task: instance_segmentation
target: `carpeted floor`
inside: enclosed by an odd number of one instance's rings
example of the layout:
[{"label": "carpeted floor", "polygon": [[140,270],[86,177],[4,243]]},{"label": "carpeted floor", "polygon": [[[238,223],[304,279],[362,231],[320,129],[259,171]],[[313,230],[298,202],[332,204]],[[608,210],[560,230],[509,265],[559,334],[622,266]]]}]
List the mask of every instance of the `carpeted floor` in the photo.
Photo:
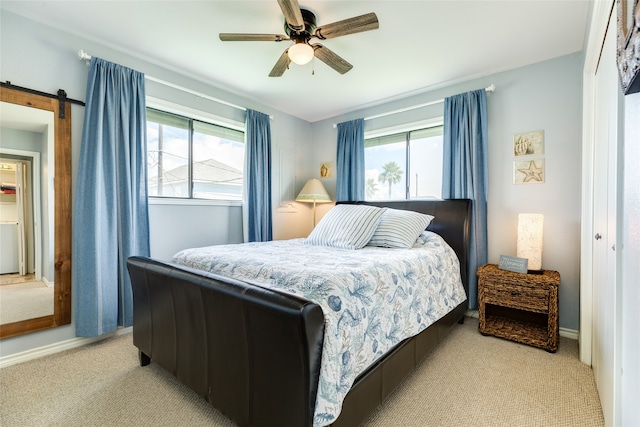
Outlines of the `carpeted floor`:
[{"label": "carpeted floor", "polygon": [[[477,331],[477,319],[467,318],[464,325],[457,325],[447,339],[429,355],[415,371],[365,423],[367,427],[428,426],[604,426],[592,370],[578,360],[578,342],[562,338],[558,352],[553,354],[537,349],[491,337],[483,337]],[[81,348],[0,369],[0,423],[3,427],[32,426],[196,426],[225,427],[234,425],[204,401],[155,364],[144,367],[138,366],[137,353],[131,342],[131,335],[127,334]]]},{"label": "carpeted floor", "polygon": [[41,281],[27,281],[29,282],[7,284],[0,286],[0,324],[10,323],[22,320],[34,318],[54,314],[54,286],[48,287]]}]

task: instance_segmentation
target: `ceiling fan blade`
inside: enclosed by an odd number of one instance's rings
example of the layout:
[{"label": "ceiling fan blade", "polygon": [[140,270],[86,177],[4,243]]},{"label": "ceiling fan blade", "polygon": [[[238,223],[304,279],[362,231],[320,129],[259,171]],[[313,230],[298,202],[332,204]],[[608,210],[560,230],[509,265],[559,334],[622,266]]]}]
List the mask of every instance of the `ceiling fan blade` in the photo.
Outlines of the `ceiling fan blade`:
[{"label": "ceiling fan blade", "polygon": [[282,11],[286,21],[288,25],[292,28],[296,30],[301,30],[305,28],[301,10],[299,4],[297,0],[278,0],[278,3]]},{"label": "ceiling fan blade", "polygon": [[379,28],[379,23],[375,13],[370,13],[355,17],[329,24],[316,28],[313,35],[320,39],[328,39],[351,34],[377,29]]},{"label": "ceiling fan blade", "polygon": [[221,41],[275,41],[277,42],[286,40],[290,40],[288,36],[283,35],[271,34],[258,34],[236,33],[220,33],[219,37]]},{"label": "ceiling fan blade", "polygon": [[311,46],[314,48],[314,55],[319,59],[341,74],[344,74],[353,68],[353,66],[335,53],[324,46],[320,44],[315,44]]},{"label": "ceiling fan blade", "polygon": [[288,67],[291,61],[288,55],[288,49],[283,52],[283,53],[276,63],[269,75],[269,77],[281,77]]}]

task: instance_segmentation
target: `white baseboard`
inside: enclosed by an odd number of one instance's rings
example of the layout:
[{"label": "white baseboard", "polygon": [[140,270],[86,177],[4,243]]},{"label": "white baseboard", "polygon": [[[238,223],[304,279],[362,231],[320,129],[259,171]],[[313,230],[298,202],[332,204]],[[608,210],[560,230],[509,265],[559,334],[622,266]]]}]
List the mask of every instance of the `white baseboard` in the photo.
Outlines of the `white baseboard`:
[{"label": "white baseboard", "polygon": [[559,327],[559,333],[561,337],[564,337],[569,339],[578,340],[579,338],[579,332],[580,331],[566,328]]},{"label": "white baseboard", "polygon": [[0,358],[0,369],[5,367],[35,359],[67,350],[79,347],[113,337],[133,332],[132,331],[132,327],[128,327],[124,328],[120,328],[111,333],[89,338],[78,337],[25,351],[18,353],[6,356]]}]

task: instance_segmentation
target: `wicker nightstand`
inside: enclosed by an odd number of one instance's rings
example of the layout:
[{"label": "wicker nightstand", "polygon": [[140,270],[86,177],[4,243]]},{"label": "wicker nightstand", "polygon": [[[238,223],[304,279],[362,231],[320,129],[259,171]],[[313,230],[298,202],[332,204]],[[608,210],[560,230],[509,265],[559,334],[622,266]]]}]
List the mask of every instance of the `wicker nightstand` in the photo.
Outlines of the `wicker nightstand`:
[{"label": "wicker nightstand", "polygon": [[478,268],[479,330],[482,335],[491,335],[545,349],[550,352],[556,352],[558,345],[559,334],[558,315],[558,288],[560,281],[560,274],[556,271],[544,270],[543,274],[522,274],[499,269],[496,264],[488,264]]}]

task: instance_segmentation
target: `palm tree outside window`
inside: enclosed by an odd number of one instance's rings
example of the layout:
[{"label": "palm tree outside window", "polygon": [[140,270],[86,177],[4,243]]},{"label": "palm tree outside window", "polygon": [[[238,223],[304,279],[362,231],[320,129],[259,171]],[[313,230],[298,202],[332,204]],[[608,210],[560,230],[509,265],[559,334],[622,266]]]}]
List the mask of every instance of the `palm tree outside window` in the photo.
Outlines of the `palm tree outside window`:
[{"label": "palm tree outside window", "polygon": [[378,176],[378,180],[382,183],[388,182],[388,198],[391,199],[392,193],[392,185],[400,182],[403,176],[404,171],[400,167],[395,161],[392,161],[387,163],[382,166],[382,173]]},{"label": "palm tree outside window", "polygon": [[365,200],[391,200],[430,199],[441,198],[442,180],[443,143],[442,141],[443,127],[442,125],[370,138],[365,138]]}]

